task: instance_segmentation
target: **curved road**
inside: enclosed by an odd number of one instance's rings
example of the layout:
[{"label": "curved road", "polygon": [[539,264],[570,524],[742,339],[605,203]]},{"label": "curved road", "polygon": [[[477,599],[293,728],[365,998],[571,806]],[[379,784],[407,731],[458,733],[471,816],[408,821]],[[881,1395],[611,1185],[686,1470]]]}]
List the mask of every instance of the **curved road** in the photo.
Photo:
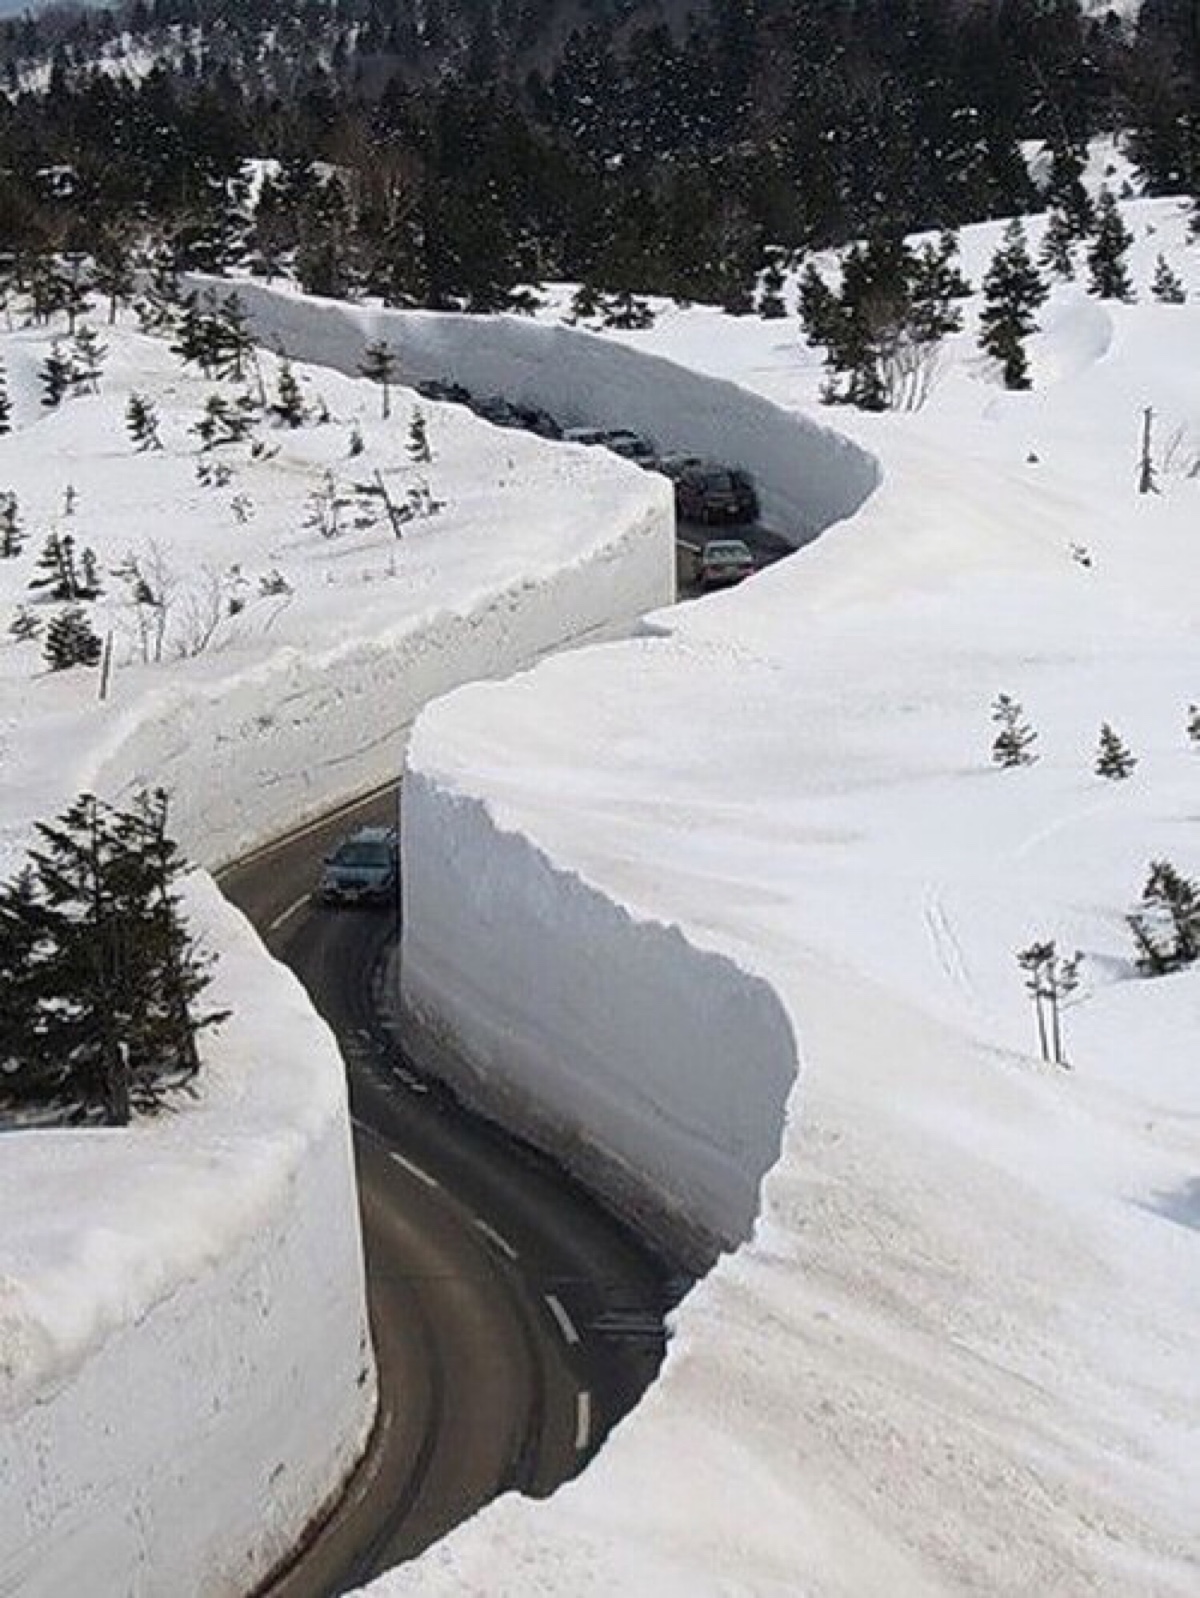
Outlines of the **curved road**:
[{"label": "curved road", "polygon": [[616,1421],[630,1409],[658,1371],[664,1349],[662,1314],[688,1284],[549,1161],[461,1108],[447,1094],[409,1072],[388,1016],[385,972],[395,949],[397,914],[317,907],[308,898],[323,855],[350,826],[396,817],[395,789],[369,798],[248,858],[222,875],[223,891],[253,919],[272,952],[291,966],[338,1037],[348,1069],[368,1273],[368,1290],[381,1387],[380,1413],[368,1453],[340,1504],[315,1531],[295,1563],[266,1589],[276,1598],[316,1598],[347,1590],[419,1552],[498,1494],[511,1488],[541,1497],[582,1468]]}]

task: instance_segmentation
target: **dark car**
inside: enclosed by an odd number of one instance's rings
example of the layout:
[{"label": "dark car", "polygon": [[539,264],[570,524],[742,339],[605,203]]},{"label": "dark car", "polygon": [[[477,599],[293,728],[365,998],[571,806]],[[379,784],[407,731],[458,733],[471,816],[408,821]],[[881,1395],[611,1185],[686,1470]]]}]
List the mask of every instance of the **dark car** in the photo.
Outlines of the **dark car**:
[{"label": "dark car", "polygon": [[380,826],[360,828],[343,840],[325,860],[318,887],[318,899],[325,904],[392,904],[397,890],[399,863],[398,835],[395,830]]},{"label": "dark car", "polygon": [[467,405],[471,403],[472,396],[466,388],[454,382],[434,380],[416,383],[415,389],[420,396],[433,401],[456,403]]},{"label": "dark car", "polygon": [[758,514],[757,496],[748,474],[740,470],[716,465],[700,465],[684,470],[675,480],[676,510],[682,519],[702,523],[735,523],[754,521]]},{"label": "dark car", "polygon": [[711,588],[736,584],[755,572],[755,563],[751,550],[742,540],[732,539],[711,540],[705,544],[700,554],[697,573],[697,580],[701,588]]}]

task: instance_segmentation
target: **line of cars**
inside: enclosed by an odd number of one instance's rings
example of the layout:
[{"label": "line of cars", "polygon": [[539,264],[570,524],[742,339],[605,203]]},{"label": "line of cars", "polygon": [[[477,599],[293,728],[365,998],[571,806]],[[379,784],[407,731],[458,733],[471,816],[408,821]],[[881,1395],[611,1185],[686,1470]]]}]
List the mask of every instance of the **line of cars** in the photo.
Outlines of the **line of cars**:
[{"label": "line of cars", "polygon": [[[665,475],[673,484],[677,515],[681,521],[702,526],[734,526],[755,522],[760,509],[752,477],[744,470],[683,452],[661,453],[650,438],[625,428],[563,427],[542,408],[514,403],[501,396],[475,397],[462,385],[444,382],[418,383],[417,390],[425,398],[463,404],[494,425],[522,429],[546,438],[606,449],[639,466]],[[705,541],[697,548],[695,580],[701,588],[728,586],[755,572],[756,560],[746,541],[728,537]]]}]

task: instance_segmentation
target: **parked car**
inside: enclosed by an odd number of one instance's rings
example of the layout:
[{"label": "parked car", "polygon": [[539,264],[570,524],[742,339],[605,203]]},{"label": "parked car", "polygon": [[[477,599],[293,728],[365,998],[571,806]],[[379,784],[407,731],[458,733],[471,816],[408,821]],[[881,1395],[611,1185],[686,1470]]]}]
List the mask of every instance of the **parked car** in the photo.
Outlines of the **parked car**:
[{"label": "parked car", "polygon": [[626,429],[606,430],[600,441],[604,447],[624,458],[646,468],[652,467],[657,459],[656,451],[653,443],[641,435]]},{"label": "parked car", "polygon": [[437,380],[428,380],[415,384],[416,392],[422,397],[432,401],[449,402],[469,405],[472,398],[469,391],[461,385],[453,382]]},{"label": "parked car", "polygon": [[562,441],[589,446],[598,446],[604,443],[606,435],[606,429],[594,427],[573,427],[562,430]]},{"label": "parked car", "polygon": [[699,558],[697,580],[701,589],[734,585],[755,572],[755,562],[751,550],[742,540],[729,539],[725,540],[710,540],[704,545]]},{"label": "parked car", "polygon": [[675,482],[689,472],[707,465],[702,457],[685,453],[667,453],[656,458],[653,468]]},{"label": "parked car", "polygon": [[758,502],[751,478],[742,470],[706,463],[682,471],[675,482],[676,508],[680,517],[685,520],[706,523],[732,523],[753,521],[758,516]]},{"label": "parked car", "polygon": [[380,826],[361,827],[348,836],[325,859],[318,887],[317,899],[326,904],[393,903],[397,890],[399,863],[399,842],[396,830]]}]

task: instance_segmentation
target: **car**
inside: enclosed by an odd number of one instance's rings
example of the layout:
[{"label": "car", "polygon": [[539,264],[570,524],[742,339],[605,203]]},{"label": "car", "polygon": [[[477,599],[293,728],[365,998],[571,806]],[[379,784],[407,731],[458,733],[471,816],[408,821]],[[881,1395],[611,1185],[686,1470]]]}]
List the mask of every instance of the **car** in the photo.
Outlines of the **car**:
[{"label": "car", "polygon": [[749,475],[739,469],[706,463],[683,470],[675,480],[676,509],[681,519],[703,523],[733,523],[753,521],[758,513],[757,497]]},{"label": "car", "polygon": [[562,433],[562,440],[566,442],[588,446],[598,446],[604,443],[606,435],[606,429],[594,427],[574,427],[565,429]]},{"label": "car", "polygon": [[416,383],[415,390],[420,396],[432,401],[455,403],[470,405],[472,397],[469,391],[461,385],[450,381],[430,380]]},{"label": "car", "polygon": [[653,469],[675,482],[690,471],[703,467],[707,464],[702,457],[685,453],[669,453],[660,456],[654,461]]},{"label": "car", "polygon": [[600,440],[602,446],[635,464],[648,468],[653,466],[657,458],[655,447],[652,442],[641,435],[626,429],[605,430]]},{"label": "car", "polygon": [[697,580],[700,588],[708,588],[733,585],[753,574],[756,568],[753,554],[744,541],[736,539],[709,540],[702,548],[698,561]]},{"label": "car", "polygon": [[324,861],[317,892],[318,901],[327,904],[392,904],[396,899],[399,869],[399,843],[397,830],[381,826],[364,826],[348,835]]}]

